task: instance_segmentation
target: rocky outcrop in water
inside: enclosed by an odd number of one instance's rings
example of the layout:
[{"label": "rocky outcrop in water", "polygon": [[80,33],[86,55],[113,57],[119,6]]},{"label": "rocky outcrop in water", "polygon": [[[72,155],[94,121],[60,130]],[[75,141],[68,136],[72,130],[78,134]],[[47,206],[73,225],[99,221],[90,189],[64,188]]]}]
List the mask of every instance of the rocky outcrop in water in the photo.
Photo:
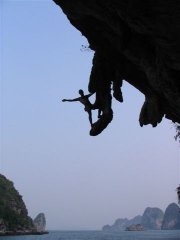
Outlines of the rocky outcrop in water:
[{"label": "rocky outcrop in water", "polygon": [[123,218],[117,219],[113,225],[112,226],[108,225],[106,225],[101,229],[104,231],[119,231],[126,230],[126,228],[132,225],[140,224],[141,222],[142,216],[139,215],[137,216],[132,219]]},{"label": "rocky outcrop in water", "polygon": [[89,41],[89,47],[95,51],[92,68],[89,81],[89,92],[96,94],[96,100],[94,104],[94,109],[98,109],[102,112],[102,116],[91,127],[90,135],[95,136],[102,132],[113,119],[113,112],[111,104],[112,98],[114,98],[121,103],[123,99],[121,87],[124,80],[128,82],[143,94],[144,94],[145,100],[140,113],[139,120],[140,126],[151,124],[154,128],[165,117],[175,122],[180,123],[180,34],[180,0],[174,0],[107,0],[99,1],[93,0],[89,1],[79,0],[54,0],[54,2],[60,6],[70,21]]},{"label": "rocky outcrop in water", "polygon": [[15,188],[13,184],[13,182],[9,181],[6,177],[0,174],[0,234],[13,233],[34,232],[35,230],[32,220],[28,215],[28,212],[26,207],[23,201],[22,197],[19,193]]},{"label": "rocky outcrop in water", "polygon": [[43,213],[39,213],[36,217],[33,222],[35,227],[38,233],[39,232],[45,232],[46,230],[46,221],[45,214]]},{"label": "rocky outcrop in water", "polygon": [[147,207],[149,208],[146,208],[142,216],[139,215],[129,220],[130,219],[124,218],[118,218],[112,226],[108,225],[106,225],[101,229],[104,231],[121,231],[125,230],[129,227],[135,228],[137,224],[139,227],[140,225],[144,228],[142,229],[151,230],[160,230],[162,225],[164,214],[162,210],[158,208],[153,208]]},{"label": "rocky outcrop in water", "polygon": [[165,230],[169,230],[180,229],[180,209],[178,205],[174,203],[172,203],[166,208],[165,212],[164,217],[162,224],[162,229]]},{"label": "rocky outcrop in water", "polygon": [[153,208],[147,207],[149,208],[146,208],[143,214],[141,224],[145,229],[152,230],[160,230],[162,225],[164,214],[162,210],[158,208]]},{"label": "rocky outcrop in water", "polygon": [[162,225],[164,214],[162,210],[158,208],[153,208],[147,207],[149,208],[146,208],[142,216],[139,215],[132,219],[122,218],[117,219],[113,225],[112,226],[108,225],[106,225],[101,229],[104,231],[120,231],[125,230],[129,227],[132,226],[132,228],[135,228],[136,225],[141,225],[143,229],[150,230],[160,230]]},{"label": "rocky outcrop in water", "polygon": [[149,208],[151,207],[146,208],[142,216],[139,215],[129,221],[127,218],[123,218],[117,219],[113,225],[106,225],[101,229],[104,231],[120,231],[124,230],[135,231],[142,228],[142,230],[180,230],[180,210],[179,206],[175,203],[170,203],[172,204],[169,204],[164,213],[161,209],[157,208]]},{"label": "rocky outcrop in water", "polygon": [[145,230],[141,224],[132,224],[134,225],[130,225],[130,226],[126,228],[126,231],[144,231]]},{"label": "rocky outcrop in water", "polygon": [[[31,217],[28,216],[28,212],[24,202],[21,195],[19,193],[15,188],[13,182],[9,180],[4,176],[0,174],[0,236],[9,235],[29,235],[34,234],[32,235],[48,233],[47,231],[43,232],[37,231],[37,230],[31,218]],[[45,222],[43,221],[41,227],[45,226]],[[42,214],[40,218],[44,220]]]}]

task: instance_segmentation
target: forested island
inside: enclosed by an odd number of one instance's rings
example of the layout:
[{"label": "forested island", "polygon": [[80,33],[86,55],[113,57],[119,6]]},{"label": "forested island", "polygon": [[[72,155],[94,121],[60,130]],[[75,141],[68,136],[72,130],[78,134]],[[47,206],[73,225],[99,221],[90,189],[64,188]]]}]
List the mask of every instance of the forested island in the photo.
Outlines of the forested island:
[{"label": "forested island", "polygon": [[0,174],[0,236],[5,235],[18,235],[39,234],[44,234],[48,232],[46,231],[45,230],[45,218],[44,214],[41,213],[40,217],[39,215],[33,222],[32,217],[28,216],[28,211],[24,202],[21,195],[19,193],[15,188],[13,182],[9,180],[4,176]]}]

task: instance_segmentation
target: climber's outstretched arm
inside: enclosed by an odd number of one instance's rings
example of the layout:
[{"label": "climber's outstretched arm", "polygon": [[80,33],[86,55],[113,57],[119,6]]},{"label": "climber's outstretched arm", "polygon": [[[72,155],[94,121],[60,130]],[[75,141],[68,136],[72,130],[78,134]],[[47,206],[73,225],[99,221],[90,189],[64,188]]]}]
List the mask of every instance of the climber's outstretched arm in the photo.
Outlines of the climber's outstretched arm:
[{"label": "climber's outstretched arm", "polygon": [[80,101],[81,98],[79,96],[78,98],[72,99],[63,99],[62,102],[67,102],[65,101],[70,102]]}]

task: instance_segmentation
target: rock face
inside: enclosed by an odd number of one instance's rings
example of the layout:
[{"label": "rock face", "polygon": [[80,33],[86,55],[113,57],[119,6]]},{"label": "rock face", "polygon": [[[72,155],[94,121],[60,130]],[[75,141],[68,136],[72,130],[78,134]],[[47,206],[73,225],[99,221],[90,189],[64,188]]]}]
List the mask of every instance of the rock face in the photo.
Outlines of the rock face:
[{"label": "rock face", "polygon": [[12,233],[34,232],[34,226],[32,220],[28,215],[28,212],[24,203],[22,199],[22,197],[14,187],[13,182],[9,181],[7,178],[0,174],[0,234],[11,232]]},{"label": "rock face", "polygon": [[112,226],[108,225],[107,225],[103,227],[103,231],[118,231],[125,230],[126,226],[127,228],[128,219],[126,218],[120,218],[116,220]]},{"label": "rock face", "polygon": [[153,208],[147,207],[149,208],[146,208],[142,217],[142,219],[141,223],[144,228],[150,230],[160,230],[162,225],[164,214],[162,210],[158,208]]},{"label": "rock face", "polygon": [[101,229],[104,231],[120,231],[124,230],[131,231],[154,230],[179,230],[180,228],[180,209],[178,205],[174,203],[170,203],[172,204],[169,204],[165,211],[165,215],[162,210],[158,208],[149,208],[151,207],[146,208],[142,216],[139,215],[129,221],[127,218],[121,218],[116,220],[114,224],[112,226],[108,225],[106,225]]},{"label": "rock face", "polygon": [[79,0],[54,0],[54,2],[60,6],[70,21],[89,41],[89,47],[95,51],[89,83],[89,92],[96,94],[96,100],[92,108],[101,110],[102,114],[99,120],[93,124],[89,135],[94,136],[102,132],[113,119],[113,111],[111,105],[112,96],[119,102],[123,101],[121,87],[124,80],[128,82],[145,95],[145,101],[140,112],[139,122],[141,126],[150,124],[154,127],[160,122],[164,116],[174,122],[180,123],[180,30],[180,0],[118,0],[105,0],[101,1],[93,0],[89,1]]},{"label": "rock face", "polygon": [[118,231],[127,230],[125,229],[131,225],[133,225],[140,224],[141,222],[142,216],[139,215],[135,217],[134,218],[129,220],[130,219],[125,218],[121,218],[116,220],[114,224],[112,226],[108,225],[106,225],[101,229],[104,231]]},{"label": "rock face", "polygon": [[120,231],[125,230],[129,227],[136,228],[136,225],[138,225],[142,226],[143,229],[150,230],[160,230],[162,225],[164,214],[162,210],[158,208],[153,208],[147,207],[149,208],[146,208],[142,216],[139,215],[132,219],[123,218],[117,219],[113,225],[112,226],[108,225],[106,225],[101,229],[104,231]]},{"label": "rock face", "polygon": [[162,225],[162,229],[165,230],[167,230],[180,229],[180,209],[177,204],[173,203],[169,205],[166,209]]},{"label": "rock face", "polygon": [[126,231],[144,231],[144,229],[142,225],[140,224],[132,224],[134,225],[130,225],[130,226],[126,228]]},{"label": "rock face", "polygon": [[0,220],[0,233],[3,232],[1,233],[5,233],[7,229],[6,225],[3,219],[1,217]]},{"label": "rock face", "polygon": [[46,230],[46,221],[44,213],[41,213],[37,215],[33,222],[36,228],[37,232],[45,232]]}]

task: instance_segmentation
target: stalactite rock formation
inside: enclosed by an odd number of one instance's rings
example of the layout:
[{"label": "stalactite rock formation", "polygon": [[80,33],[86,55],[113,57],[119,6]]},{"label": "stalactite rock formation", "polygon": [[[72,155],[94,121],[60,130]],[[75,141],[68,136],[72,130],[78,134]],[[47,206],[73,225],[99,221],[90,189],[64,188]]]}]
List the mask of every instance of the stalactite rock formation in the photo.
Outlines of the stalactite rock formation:
[{"label": "stalactite rock formation", "polygon": [[102,114],[98,121],[93,124],[90,134],[94,136],[102,132],[112,120],[113,116],[113,111],[111,105],[112,97],[116,98],[119,102],[123,101],[121,89],[122,81],[126,81],[145,95],[145,101],[140,112],[139,122],[141,126],[151,124],[154,128],[165,117],[175,122],[180,123],[180,0],[89,0],[52,0],[59,5],[73,26],[74,26],[89,40],[89,47],[95,51],[92,68],[89,80],[89,92],[96,94],[96,100],[94,105],[94,109],[100,109]]}]

